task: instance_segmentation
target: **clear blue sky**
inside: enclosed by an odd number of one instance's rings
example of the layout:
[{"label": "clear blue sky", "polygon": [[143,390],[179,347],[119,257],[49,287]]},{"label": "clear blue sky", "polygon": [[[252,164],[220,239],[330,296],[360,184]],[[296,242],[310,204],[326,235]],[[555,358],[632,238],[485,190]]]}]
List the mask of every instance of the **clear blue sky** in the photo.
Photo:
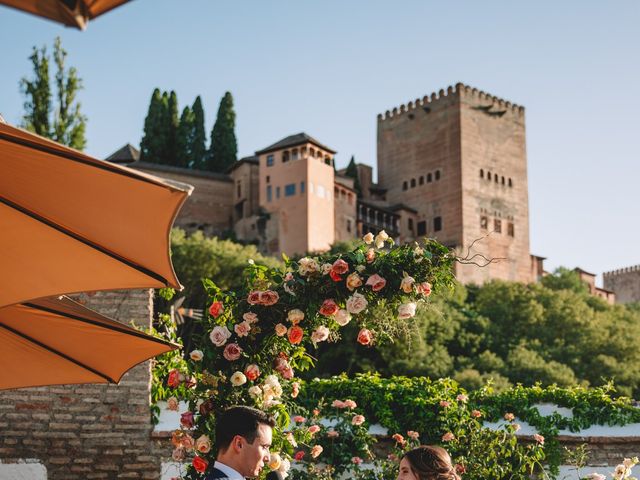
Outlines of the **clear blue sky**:
[{"label": "clear blue sky", "polygon": [[353,153],[358,161],[376,165],[376,114],[460,81],[526,107],[532,253],[548,257],[547,267],[578,266],[595,273],[640,262],[640,1],[623,1],[402,1],[354,0],[290,1],[135,0],[93,21],[84,33],[4,7],[0,7],[0,111],[9,123],[20,123],[23,99],[18,87],[20,77],[31,74],[28,59],[33,45],[50,45],[58,34],[86,86],[80,97],[84,113],[88,116],[88,152],[102,159],[127,142],[138,146],[151,92],[156,87],[177,92],[180,108],[202,95],[209,132],[222,94],[230,89],[236,101],[239,154],[245,156],[287,135],[305,131],[338,151],[337,166],[344,166]]}]

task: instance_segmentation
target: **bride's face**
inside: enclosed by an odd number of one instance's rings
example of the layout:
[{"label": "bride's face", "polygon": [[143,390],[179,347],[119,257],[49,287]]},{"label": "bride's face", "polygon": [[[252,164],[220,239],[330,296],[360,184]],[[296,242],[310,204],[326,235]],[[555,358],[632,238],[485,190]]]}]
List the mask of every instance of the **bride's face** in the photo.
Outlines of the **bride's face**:
[{"label": "bride's face", "polygon": [[410,464],[407,458],[403,458],[400,463],[399,472],[399,476],[398,474],[397,480],[419,480],[419,478],[415,475],[410,467]]}]

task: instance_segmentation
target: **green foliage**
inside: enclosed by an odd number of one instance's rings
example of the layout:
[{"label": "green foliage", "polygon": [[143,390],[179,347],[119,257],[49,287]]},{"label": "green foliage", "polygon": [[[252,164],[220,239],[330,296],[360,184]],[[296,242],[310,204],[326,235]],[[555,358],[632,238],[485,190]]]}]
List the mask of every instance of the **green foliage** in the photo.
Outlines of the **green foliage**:
[{"label": "green foliage", "polygon": [[188,105],[183,110],[177,131],[176,138],[177,149],[176,160],[176,166],[186,168],[191,164],[193,155],[192,150],[195,127],[195,117],[194,113]]},{"label": "green foliage", "polygon": [[552,275],[543,276],[541,280],[542,285],[552,290],[568,290],[579,293],[588,293],[588,286],[581,280],[579,275],[576,271],[568,269],[564,267],[558,267]]},{"label": "green foliage", "polygon": [[206,144],[205,121],[204,112],[200,96],[197,96],[192,106],[193,116],[193,126],[190,151],[191,157],[187,167],[194,169],[203,169],[204,164],[206,157]]},{"label": "green foliage", "polygon": [[50,138],[59,143],[82,151],[86,145],[85,131],[87,118],[80,111],[80,104],[76,98],[78,91],[82,89],[82,83],[74,66],[66,70],[65,65],[67,53],[62,46],[60,38],[56,37],[53,50],[53,59],[56,66],[55,85],[55,107],[52,112],[52,97],[49,74],[49,57],[44,46],[38,50],[35,46],[30,57],[34,73],[34,79],[22,78],[20,83],[22,92],[27,98],[24,104],[25,112],[22,126],[28,130],[45,137]]},{"label": "green foliage", "polygon": [[233,98],[230,92],[226,92],[221,100],[217,114],[216,120],[211,133],[211,145],[209,150],[207,163],[205,169],[210,171],[223,173],[237,161],[237,143],[235,133],[235,112],[233,106]]},{"label": "green foliage", "polygon": [[177,165],[178,159],[178,104],[176,92],[161,92],[156,88],[152,95],[144,127],[144,132],[140,147],[141,151],[141,160],[143,161],[167,165]]}]

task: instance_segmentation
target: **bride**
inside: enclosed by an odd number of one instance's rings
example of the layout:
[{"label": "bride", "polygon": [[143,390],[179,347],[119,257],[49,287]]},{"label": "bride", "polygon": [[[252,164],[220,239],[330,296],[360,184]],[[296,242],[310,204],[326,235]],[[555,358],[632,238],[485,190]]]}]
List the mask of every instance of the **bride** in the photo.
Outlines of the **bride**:
[{"label": "bride", "polygon": [[405,453],[401,460],[399,474],[396,480],[461,480],[452,464],[450,456],[445,449],[435,446],[422,445]]}]

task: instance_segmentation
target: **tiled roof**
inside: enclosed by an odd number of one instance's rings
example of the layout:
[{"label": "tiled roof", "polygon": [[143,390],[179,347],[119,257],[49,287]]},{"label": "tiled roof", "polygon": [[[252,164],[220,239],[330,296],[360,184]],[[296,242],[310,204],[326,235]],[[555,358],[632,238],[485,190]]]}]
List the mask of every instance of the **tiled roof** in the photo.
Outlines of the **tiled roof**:
[{"label": "tiled roof", "polygon": [[324,150],[335,155],[336,152],[305,133],[303,132],[289,136],[255,153],[258,155],[272,151],[295,146],[307,143],[311,143]]},{"label": "tiled roof", "polygon": [[134,147],[128,143],[105,159],[108,161],[114,163],[131,163],[139,160],[140,156],[140,152]]}]

